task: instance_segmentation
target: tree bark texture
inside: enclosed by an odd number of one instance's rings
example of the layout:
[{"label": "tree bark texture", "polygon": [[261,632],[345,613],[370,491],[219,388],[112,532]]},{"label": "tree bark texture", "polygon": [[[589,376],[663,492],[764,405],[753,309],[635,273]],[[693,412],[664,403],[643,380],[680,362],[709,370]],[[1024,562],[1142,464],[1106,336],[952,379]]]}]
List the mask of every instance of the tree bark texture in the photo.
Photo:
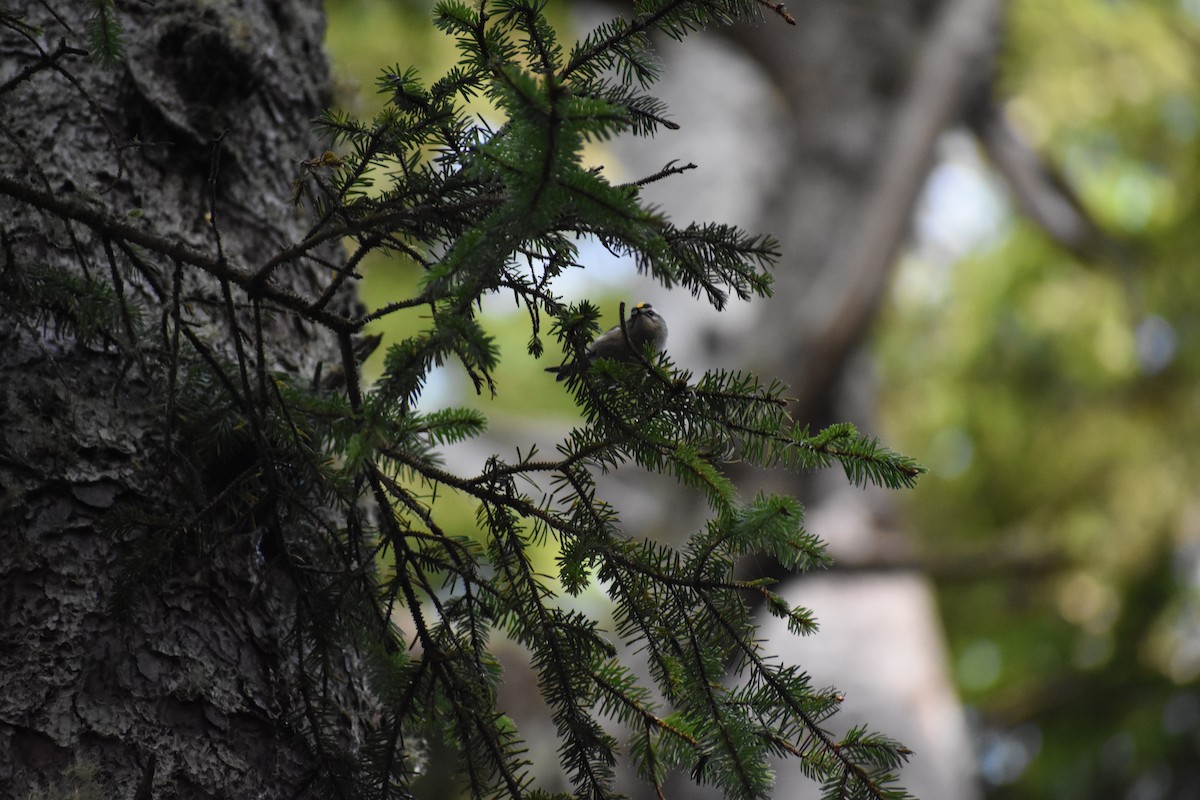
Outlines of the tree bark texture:
[{"label": "tree bark texture", "polygon": [[[165,422],[169,377],[151,365],[167,345],[155,333],[175,328],[161,295],[174,293],[189,316],[185,331],[223,360],[236,358],[229,308],[243,333],[256,323],[246,303],[214,277],[170,253],[201,254],[236,276],[303,236],[307,221],[290,200],[299,161],[318,153],[311,122],[327,102],[322,9],[316,0],[223,0],[117,4],[125,51],[116,66],[102,67],[88,57],[91,3],[29,2],[0,26],[0,228],[5,288],[47,265],[113,281],[128,316],[102,335],[87,337],[50,319],[0,319],[0,797],[224,798],[303,797],[311,789],[312,755],[293,723],[300,710],[290,633],[296,600],[293,586],[273,563],[254,515],[223,513],[220,492],[244,466],[236,454],[206,465],[180,463],[180,432]],[[305,376],[332,350],[332,337],[279,316],[262,315],[260,327],[274,369]],[[161,513],[198,521],[161,542],[152,584],[122,586],[131,559],[147,545],[147,520]],[[270,276],[273,286],[311,291],[318,277],[311,266],[283,265]],[[142,258],[164,279],[157,288],[127,265]],[[132,315],[140,316],[148,336],[135,340]]]}]

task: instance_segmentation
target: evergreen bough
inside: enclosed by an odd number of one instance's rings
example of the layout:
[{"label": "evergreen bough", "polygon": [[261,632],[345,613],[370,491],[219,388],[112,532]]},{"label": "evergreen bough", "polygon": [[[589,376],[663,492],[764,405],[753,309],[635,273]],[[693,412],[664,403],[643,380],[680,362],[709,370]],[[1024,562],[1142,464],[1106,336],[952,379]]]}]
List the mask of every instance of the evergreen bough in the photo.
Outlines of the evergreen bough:
[{"label": "evergreen bough", "polygon": [[[319,121],[333,147],[305,164],[293,198],[316,209],[309,235],[251,271],[180,248],[83,204],[53,198],[5,179],[2,191],[91,228],[104,239],[112,280],[33,269],[5,273],[4,311],[32,326],[49,321],[135,352],[151,327],[122,292],[121,274],[131,269],[163,302],[162,347],[142,368],[168,375],[168,424],[195,463],[239,463],[240,471],[210,495],[202,518],[154,520],[140,514],[111,515],[114,532],[152,525],[157,532],[131,549],[125,582],[142,586],[217,507],[242,508],[259,521],[304,588],[293,626],[305,702],[293,722],[306,736],[331,797],[409,797],[430,745],[452,749],[472,798],[535,798],[522,739],[496,702],[501,670],[488,645],[497,630],[526,648],[561,741],[558,755],[578,797],[614,797],[619,727],[632,733],[623,751],[661,797],[667,774],[677,769],[733,798],[764,798],[772,787],[768,757],[793,756],[830,798],[904,798],[893,777],[909,751],[861,728],[837,739],[823,727],[841,701],[837,691],[814,688],[802,670],[769,659],[755,635],[750,602],[785,620],[796,635],[815,631],[812,615],[772,592],[767,581],[735,579],[735,562],[761,552],[799,570],[824,567],[829,559],[792,498],[763,495],[742,502],[722,467],[730,458],[794,471],[841,464],[853,483],[907,488],[922,469],[843,423],[814,433],[787,417],[784,386],[738,372],[684,373],[663,354],[572,372],[566,384],[584,418],[549,457],[492,458],[477,476],[456,475],[438,465],[439,447],[481,434],[487,421],[473,409],[415,410],[432,367],[457,362],[480,391],[496,391],[497,347],[475,312],[485,294],[510,292],[530,315],[529,355],[541,357],[544,319],[571,359],[582,359],[600,313],[587,301],[568,306],[554,291],[556,277],[577,264],[579,240],[594,239],[670,288],[677,284],[721,309],[731,293],[742,299],[768,295],[775,242],[719,223],[678,226],[640,201],[641,187],[684,170],[673,163],[640,181],[615,185],[580,161],[585,142],[625,133],[648,136],[671,124],[647,89],[657,75],[650,34],[672,36],[773,10],[790,22],[782,7],[751,0],[639,0],[630,18],[614,18],[566,51],[534,0],[441,0],[433,11],[437,26],[457,39],[461,62],[429,86],[412,69],[388,69],[378,81],[387,106],[368,123],[332,111]],[[712,510],[708,523],[679,548],[631,535],[597,493],[594,474],[629,464],[674,476],[703,495]],[[271,314],[291,315],[331,330],[341,343],[341,365],[308,381],[268,371],[260,320]],[[327,308],[368,253],[398,252],[424,270],[417,292],[368,314],[344,315]],[[184,263],[219,278],[230,322],[252,310],[257,328],[235,332],[228,354],[209,348],[190,330],[178,292]],[[357,752],[339,747],[339,710],[327,683],[344,650],[367,664],[380,715]],[[354,244],[321,292],[305,298],[272,289],[271,272],[335,239]],[[364,327],[375,319],[416,312],[430,320],[424,331],[388,345],[383,375],[368,389],[358,379]],[[476,502],[483,541],[444,528],[426,499],[451,488]],[[575,596],[598,581],[612,601],[613,631],[561,601],[557,586]],[[95,0],[95,58],[110,63],[121,53],[114,5]],[[552,539],[559,552],[557,577],[538,574],[530,549]],[[464,109],[478,95],[491,104],[496,122],[489,127]],[[614,644],[644,653],[649,675],[636,675]],[[395,621],[410,619],[415,642]]]}]

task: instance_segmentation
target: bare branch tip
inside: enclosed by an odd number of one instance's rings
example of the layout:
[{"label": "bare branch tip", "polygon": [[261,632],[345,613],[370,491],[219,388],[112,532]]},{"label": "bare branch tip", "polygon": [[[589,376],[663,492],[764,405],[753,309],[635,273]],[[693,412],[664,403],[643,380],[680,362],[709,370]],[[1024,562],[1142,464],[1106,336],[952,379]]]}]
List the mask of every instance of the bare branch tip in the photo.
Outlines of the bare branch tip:
[{"label": "bare branch tip", "polygon": [[767,0],[759,0],[760,3],[768,8],[782,18],[788,25],[796,26],[796,20],[787,9],[783,2],[772,3]]}]

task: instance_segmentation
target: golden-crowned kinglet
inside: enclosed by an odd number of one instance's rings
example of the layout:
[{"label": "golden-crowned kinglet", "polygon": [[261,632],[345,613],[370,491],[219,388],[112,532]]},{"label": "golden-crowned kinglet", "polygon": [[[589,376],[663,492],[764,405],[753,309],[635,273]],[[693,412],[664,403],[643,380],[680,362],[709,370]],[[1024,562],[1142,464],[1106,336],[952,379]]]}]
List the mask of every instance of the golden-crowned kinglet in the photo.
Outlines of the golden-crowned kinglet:
[{"label": "golden-crowned kinglet", "polygon": [[638,303],[631,311],[623,332],[619,324],[599,336],[588,345],[586,353],[587,364],[547,368],[548,372],[557,373],[557,380],[562,381],[573,372],[585,370],[589,363],[598,358],[606,358],[623,361],[632,361],[636,354],[643,351],[648,342],[656,353],[665,346],[668,331],[664,320],[649,303]]}]

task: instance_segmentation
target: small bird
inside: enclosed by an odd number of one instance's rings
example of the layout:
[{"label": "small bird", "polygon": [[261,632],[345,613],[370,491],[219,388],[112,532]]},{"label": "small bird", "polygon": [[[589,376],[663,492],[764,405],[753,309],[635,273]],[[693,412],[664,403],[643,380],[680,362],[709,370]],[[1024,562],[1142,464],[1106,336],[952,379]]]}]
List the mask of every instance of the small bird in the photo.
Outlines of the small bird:
[{"label": "small bird", "polygon": [[587,347],[585,364],[546,368],[547,372],[557,373],[557,381],[562,381],[572,373],[585,370],[590,363],[598,358],[607,358],[622,361],[633,361],[649,342],[655,352],[661,351],[665,345],[668,331],[666,323],[649,303],[639,303],[631,310],[623,333],[620,325],[613,327],[593,340]]}]

